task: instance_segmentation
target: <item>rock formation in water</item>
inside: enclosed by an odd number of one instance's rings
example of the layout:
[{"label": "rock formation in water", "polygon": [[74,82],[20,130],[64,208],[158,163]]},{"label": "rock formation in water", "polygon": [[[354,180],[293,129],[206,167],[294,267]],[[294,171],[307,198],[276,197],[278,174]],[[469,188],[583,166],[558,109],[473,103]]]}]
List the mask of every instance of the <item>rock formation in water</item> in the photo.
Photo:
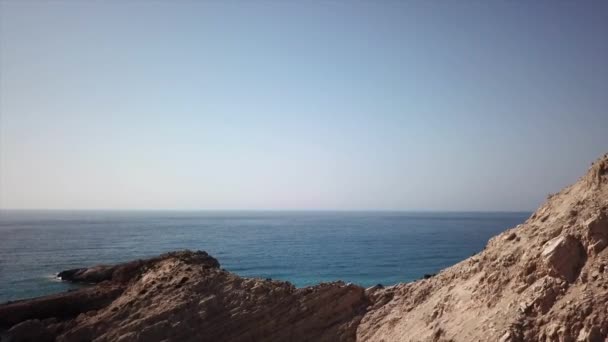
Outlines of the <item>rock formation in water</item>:
[{"label": "rock formation in water", "polygon": [[0,305],[0,328],[4,329],[2,341],[345,341],[602,341],[608,338],[608,189],[608,155],[605,155],[575,184],[554,195],[524,223],[491,239],[483,251],[437,274],[415,282],[383,288],[379,286],[367,289],[339,282],[298,289],[288,282],[243,278],[220,269],[218,261],[203,252],[177,252],[115,266],[103,266],[65,271],[59,274],[64,280],[97,284],[76,291]]}]

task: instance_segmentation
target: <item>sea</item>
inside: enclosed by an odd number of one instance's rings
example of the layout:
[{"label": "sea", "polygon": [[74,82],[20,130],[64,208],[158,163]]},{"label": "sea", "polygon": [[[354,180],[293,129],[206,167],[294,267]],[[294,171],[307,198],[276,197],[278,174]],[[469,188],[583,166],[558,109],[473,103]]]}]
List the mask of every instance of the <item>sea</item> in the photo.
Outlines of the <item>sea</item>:
[{"label": "sea", "polygon": [[299,287],[337,280],[368,286],[379,284],[388,285],[412,281],[437,272],[483,250],[489,238],[526,220],[531,212],[461,212],[311,211],[48,211],[4,210],[0,212],[0,303],[66,291],[78,286],[57,280],[56,274],[65,269],[122,262],[155,256],[164,252],[187,249],[206,251],[219,260],[221,267],[242,276],[286,280]]}]

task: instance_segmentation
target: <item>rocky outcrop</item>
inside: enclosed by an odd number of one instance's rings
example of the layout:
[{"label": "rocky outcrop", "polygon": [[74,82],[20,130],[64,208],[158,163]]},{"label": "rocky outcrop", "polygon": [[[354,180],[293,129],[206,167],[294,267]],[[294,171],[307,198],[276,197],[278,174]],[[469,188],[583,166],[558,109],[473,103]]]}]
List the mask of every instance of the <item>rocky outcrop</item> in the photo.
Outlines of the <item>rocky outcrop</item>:
[{"label": "rocky outcrop", "polygon": [[220,269],[217,261],[203,252],[184,251],[166,254],[156,258],[112,266],[102,266],[61,272],[66,279],[79,282],[100,282],[94,286],[62,294],[17,302],[0,306],[0,325],[6,329],[5,339],[12,341],[42,341],[46,340],[69,341],[158,341],[239,341],[276,340],[353,341],[355,337],[357,324],[368,304],[364,289],[358,286],[336,282],[299,289],[287,282],[257,279],[245,279]]},{"label": "rocky outcrop", "polygon": [[205,268],[219,268],[218,261],[204,252],[175,252],[163,254],[158,257],[146,260],[139,260],[112,266],[101,266],[63,271],[57,275],[69,281],[98,285],[93,287],[86,287],[79,290],[27,300],[12,302],[0,306],[0,328],[6,328],[29,319],[39,319],[56,318],[61,319],[74,317],[81,313],[93,311],[105,307],[121,295],[128,286],[131,279],[137,278],[163,260],[172,259]]},{"label": "rocky outcrop", "polygon": [[2,339],[13,341],[364,341],[601,341],[608,339],[608,185],[608,154],[593,164],[589,172],[576,183],[553,196],[524,223],[491,239],[483,251],[435,275],[429,275],[415,282],[387,287],[375,286],[365,290],[358,286],[336,282],[299,289],[287,282],[242,278],[219,268],[218,261],[203,252],[178,252],[118,265],[69,270],[59,274],[64,280],[96,284],[72,292],[0,305],[0,326],[5,329]]},{"label": "rocky outcrop", "polygon": [[146,270],[152,265],[167,258],[177,258],[185,262],[203,266],[204,267],[219,268],[219,262],[202,250],[194,253],[184,252],[175,252],[164,254],[159,257],[146,260],[138,260],[116,265],[102,265],[86,268],[79,268],[62,271],[57,276],[63,280],[79,283],[94,284],[106,281],[112,281],[116,283],[125,283],[134,277],[139,275]]}]

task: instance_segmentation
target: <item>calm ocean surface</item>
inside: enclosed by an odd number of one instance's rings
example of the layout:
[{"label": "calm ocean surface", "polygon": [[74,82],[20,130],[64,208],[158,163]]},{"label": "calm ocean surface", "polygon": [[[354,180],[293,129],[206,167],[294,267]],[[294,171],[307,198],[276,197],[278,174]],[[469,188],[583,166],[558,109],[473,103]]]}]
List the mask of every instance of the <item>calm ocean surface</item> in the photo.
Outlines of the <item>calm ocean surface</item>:
[{"label": "calm ocean surface", "polygon": [[182,249],[205,250],[218,259],[223,268],[243,276],[270,278],[287,280],[300,287],[325,281],[342,280],[368,286],[380,283],[387,285],[414,280],[456,263],[483,249],[488,239],[500,232],[525,221],[531,213],[419,212],[249,212],[91,211],[1,211],[0,216],[0,302],[64,291],[73,286],[56,280],[54,275],[61,270],[103,263],[113,263],[154,256],[163,252]]}]

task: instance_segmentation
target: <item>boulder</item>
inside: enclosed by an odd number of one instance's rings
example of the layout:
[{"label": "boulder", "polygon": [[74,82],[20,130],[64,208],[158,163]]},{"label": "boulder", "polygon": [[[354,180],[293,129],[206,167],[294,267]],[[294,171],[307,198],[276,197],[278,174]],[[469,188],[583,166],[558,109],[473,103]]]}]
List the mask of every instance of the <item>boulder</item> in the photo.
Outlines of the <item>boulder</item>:
[{"label": "boulder", "polygon": [[589,240],[589,248],[590,252],[598,253],[602,251],[608,244],[608,215],[605,210],[597,215],[586,221],[584,225],[587,231],[587,236]]},{"label": "boulder", "polygon": [[586,260],[586,254],[583,246],[579,240],[569,234],[565,236],[559,236],[547,242],[544,246],[542,253],[543,260],[549,271],[552,276],[556,276],[562,278],[571,283],[575,281],[579,274],[582,267]]}]

